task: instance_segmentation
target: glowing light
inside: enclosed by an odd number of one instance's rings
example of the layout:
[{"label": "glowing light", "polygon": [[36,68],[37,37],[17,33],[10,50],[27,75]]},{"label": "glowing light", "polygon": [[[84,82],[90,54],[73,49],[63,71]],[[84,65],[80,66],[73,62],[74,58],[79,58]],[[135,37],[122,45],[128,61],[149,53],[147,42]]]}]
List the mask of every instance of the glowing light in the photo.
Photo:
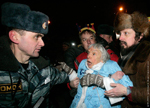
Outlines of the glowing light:
[{"label": "glowing light", "polygon": [[76,45],[73,41],[71,44],[72,46],[76,46]]},{"label": "glowing light", "polygon": [[121,7],[120,6],[119,11],[123,11],[123,7]]},{"label": "glowing light", "polygon": [[48,24],[50,24],[50,20],[48,20]]}]

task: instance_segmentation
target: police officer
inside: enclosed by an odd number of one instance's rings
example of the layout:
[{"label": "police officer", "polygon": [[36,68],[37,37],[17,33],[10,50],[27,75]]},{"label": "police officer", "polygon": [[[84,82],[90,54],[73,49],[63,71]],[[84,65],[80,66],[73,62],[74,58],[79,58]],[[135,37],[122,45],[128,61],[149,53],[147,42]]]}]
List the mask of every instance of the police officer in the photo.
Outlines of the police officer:
[{"label": "police officer", "polygon": [[[42,38],[45,36],[43,35],[48,33],[48,20],[49,20],[48,16],[43,13],[35,11],[30,10],[29,6],[23,4],[11,3],[5,3],[1,6],[2,10],[2,15],[1,20],[2,24],[8,27],[8,34],[0,37],[0,107],[5,107],[22,108],[27,106],[37,108],[43,103],[44,103],[42,107],[49,107],[48,97],[49,91],[52,85],[70,81],[72,81],[74,87],[78,86],[78,81],[72,79],[76,79],[76,75],[75,75],[73,70],[63,63],[59,68],[65,70],[61,72],[55,68],[50,66],[48,61],[43,58],[39,56],[39,52],[44,45]],[[69,78],[68,76],[69,73]]]}]

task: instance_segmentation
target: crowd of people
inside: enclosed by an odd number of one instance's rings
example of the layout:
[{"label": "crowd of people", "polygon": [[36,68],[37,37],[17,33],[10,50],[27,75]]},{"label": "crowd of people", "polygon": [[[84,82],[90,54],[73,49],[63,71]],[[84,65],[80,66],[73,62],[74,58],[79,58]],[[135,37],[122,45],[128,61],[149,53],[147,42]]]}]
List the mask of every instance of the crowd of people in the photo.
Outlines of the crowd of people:
[{"label": "crowd of people", "polygon": [[[149,89],[149,81],[150,73],[149,75],[150,65],[150,43],[149,39],[150,35],[150,23],[146,15],[136,11],[131,14],[125,13],[118,13],[114,21],[114,25],[113,27],[107,24],[100,24],[96,31],[93,24],[79,29],[79,38],[82,44],[77,47],[71,47],[68,42],[63,42],[63,56],[58,59],[58,63],[52,65],[49,60],[46,59],[39,55],[40,50],[44,47],[43,36],[48,33],[48,23],[49,17],[45,14],[41,12],[31,10],[29,6],[24,4],[6,2],[1,7],[1,22],[6,28],[6,35],[0,37],[0,108],[23,108],[27,107],[34,108],[57,108],[61,107],[66,108],[125,108],[142,108],[149,107],[150,100]],[[60,105],[60,99],[65,104],[64,106]]]}]

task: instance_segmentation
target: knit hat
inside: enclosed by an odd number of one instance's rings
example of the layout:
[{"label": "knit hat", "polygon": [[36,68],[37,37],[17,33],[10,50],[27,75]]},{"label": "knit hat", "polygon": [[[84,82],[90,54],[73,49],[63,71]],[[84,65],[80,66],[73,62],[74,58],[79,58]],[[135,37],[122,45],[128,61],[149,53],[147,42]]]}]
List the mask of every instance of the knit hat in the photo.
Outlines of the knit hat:
[{"label": "knit hat", "polygon": [[113,27],[106,24],[102,24],[98,26],[98,28],[97,35],[104,34],[113,36],[114,29],[113,28]]},{"label": "knit hat", "polygon": [[115,31],[116,32],[118,32],[125,29],[132,29],[136,32],[138,32],[143,33],[146,38],[149,34],[149,24],[147,16],[138,12],[133,12],[132,14],[122,13],[118,14],[116,18],[114,23]]},{"label": "knit hat", "polygon": [[38,33],[47,34],[48,32],[48,23],[49,17],[43,13],[35,11],[31,11],[29,6],[28,6],[24,4],[14,3],[6,2],[8,3],[4,3],[1,7],[1,23],[6,26],[9,27],[11,27],[24,30],[30,31]]},{"label": "knit hat", "polygon": [[[78,28],[79,34],[86,30],[92,31],[92,32],[96,34],[95,28],[94,27],[94,23],[91,23],[90,25],[88,24],[84,27],[81,29],[81,26],[77,25],[79,24],[76,24]],[[91,27],[89,26],[91,25]]]}]

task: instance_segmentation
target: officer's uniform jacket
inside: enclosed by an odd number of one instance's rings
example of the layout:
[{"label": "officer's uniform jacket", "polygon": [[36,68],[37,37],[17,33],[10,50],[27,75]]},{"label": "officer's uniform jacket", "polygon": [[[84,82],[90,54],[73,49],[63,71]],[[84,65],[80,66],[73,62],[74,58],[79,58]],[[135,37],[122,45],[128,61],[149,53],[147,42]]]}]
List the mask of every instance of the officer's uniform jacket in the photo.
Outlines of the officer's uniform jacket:
[{"label": "officer's uniform jacket", "polygon": [[56,69],[50,66],[48,61],[41,57],[35,58],[30,60],[28,68],[25,70],[22,66],[17,60],[14,56],[9,46],[6,36],[2,36],[1,38],[0,36],[0,107],[10,107],[14,108],[19,107],[21,108],[26,107],[31,105],[33,107],[37,101],[40,97],[44,97],[44,98],[48,95],[51,86],[66,81],[66,82],[69,81],[68,78],[67,74],[64,72],[60,72]]}]

